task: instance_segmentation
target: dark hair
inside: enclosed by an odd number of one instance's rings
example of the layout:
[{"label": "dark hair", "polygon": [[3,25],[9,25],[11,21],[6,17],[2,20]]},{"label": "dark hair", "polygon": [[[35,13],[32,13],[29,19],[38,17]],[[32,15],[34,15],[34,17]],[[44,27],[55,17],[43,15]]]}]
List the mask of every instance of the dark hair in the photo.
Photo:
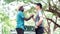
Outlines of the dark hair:
[{"label": "dark hair", "polygon": [[24,9],[23,6],[19,7],[18,11],[19,10],[20,11],[24,11]]},{"label": "dark hair", "polygon": [[40,8],[42,8],[42,4],[40,3],[36,3],[36,5],[40,6]]}]

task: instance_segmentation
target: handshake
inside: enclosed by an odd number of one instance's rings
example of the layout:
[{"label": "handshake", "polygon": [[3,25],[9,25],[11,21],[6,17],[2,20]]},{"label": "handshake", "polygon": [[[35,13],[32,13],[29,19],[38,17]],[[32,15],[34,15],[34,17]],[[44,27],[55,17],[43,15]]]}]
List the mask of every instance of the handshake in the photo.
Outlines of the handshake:
[{"label": "handshake", "polygon": [[31,14],[29,18],[25,18],[23,19],[27,21],[34,17],[33,13],[32,16]]}]

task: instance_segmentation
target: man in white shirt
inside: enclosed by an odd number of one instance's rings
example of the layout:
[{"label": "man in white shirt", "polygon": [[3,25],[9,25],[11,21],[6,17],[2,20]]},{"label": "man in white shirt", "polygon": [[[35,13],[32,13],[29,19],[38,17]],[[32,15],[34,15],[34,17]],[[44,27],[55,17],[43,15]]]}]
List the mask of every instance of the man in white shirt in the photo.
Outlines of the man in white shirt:
[{"label": "man in white shirt", "polygon": [[43,16],[42,11],[42,7],[41,3],[36,3],[36,7],[35,7],[37,11],[36,16],[36,18],[33,17],[34,22],[35,20],[36,25],[35,26],[35,30],[36,34],[43,34],[44,32],[43,21]]}]

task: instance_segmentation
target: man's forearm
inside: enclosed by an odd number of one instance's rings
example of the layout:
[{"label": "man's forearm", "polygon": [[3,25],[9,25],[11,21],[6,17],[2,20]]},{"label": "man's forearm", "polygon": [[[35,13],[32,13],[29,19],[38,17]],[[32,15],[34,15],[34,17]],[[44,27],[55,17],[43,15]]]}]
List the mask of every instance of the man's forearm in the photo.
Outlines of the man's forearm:
[{"label": "man's forearm", "polygon": [[26,21],[30,20],[34,15],[32,15],[28,18],[25,18]]},{"label": "man's forearm", "polygon": [[30,16],[29,18],[25,18],[26,21],[30,20],[31,18]]},{"label": "man's forearm", "polygon": [[36,24],[36,26],[40,26],[41,25],[43,20],[42,20]]},{"label": "man's forearm", "polygon": [[29,16],[31,17],[27,18],[27,20],[29,20],[33,17]]}]

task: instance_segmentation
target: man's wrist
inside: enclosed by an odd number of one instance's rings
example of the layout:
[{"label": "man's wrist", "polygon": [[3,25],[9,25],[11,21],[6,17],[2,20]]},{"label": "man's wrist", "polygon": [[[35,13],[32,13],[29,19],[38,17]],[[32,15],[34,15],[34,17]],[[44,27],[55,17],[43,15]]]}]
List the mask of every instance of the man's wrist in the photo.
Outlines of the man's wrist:
[{"label": "man's wrist", "polygon": [[36,25],[35,28],[38,28]]},{"label": "man's wrist", "polygon": [[40,25],[36,24],[37,27]]}]

